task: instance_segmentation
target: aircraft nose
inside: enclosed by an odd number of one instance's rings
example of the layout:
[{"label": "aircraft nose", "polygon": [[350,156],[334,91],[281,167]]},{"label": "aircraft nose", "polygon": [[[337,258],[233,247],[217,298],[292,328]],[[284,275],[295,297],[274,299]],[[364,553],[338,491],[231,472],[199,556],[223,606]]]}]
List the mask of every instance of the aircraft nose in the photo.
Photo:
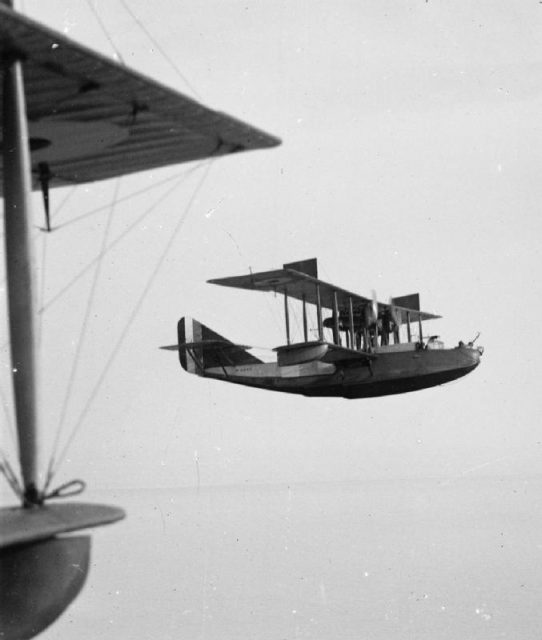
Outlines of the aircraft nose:
[{"label": "aircraft nose", "polygon": [[476,366],[480,363],[482,355],[484,351],[483,347],[469,347],[466,355],[472,363],[472,364]]}]

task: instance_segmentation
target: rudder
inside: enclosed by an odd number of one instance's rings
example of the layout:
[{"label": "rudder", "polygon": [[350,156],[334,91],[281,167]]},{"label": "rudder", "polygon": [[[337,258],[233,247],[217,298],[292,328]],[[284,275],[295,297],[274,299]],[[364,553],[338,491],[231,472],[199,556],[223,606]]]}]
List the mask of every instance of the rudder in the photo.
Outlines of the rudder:
[{"label": "rudder", "polygon": [[263,362],[248,352],[245,347],[233,343],[191,317],[182,317],[178,323],[178,334],[179,358],[181,365],[187,372],[199,375],[204,375],[204,371],[209,368],[261,363]]}]

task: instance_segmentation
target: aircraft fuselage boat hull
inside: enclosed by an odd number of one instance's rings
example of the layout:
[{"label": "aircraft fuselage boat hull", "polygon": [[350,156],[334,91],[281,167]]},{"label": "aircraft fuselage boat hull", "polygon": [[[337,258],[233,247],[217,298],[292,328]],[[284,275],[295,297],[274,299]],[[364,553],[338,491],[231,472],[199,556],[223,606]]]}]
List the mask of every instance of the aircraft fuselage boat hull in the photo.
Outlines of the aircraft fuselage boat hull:
[{"label": "aircraft fuselage boat hull", "polygon": [[477,349],[465,346],[450,349],[434,350],[419,349],[412,345],[412,351],[397,353],[380,353],[378,359],[369,364],[360,364],[344,366],[320,363],[324,366],[318,367],[313,363],[281,367],[273,363],[264,363],[260,365],[244,365],[236,367],[225,367],[225,372],[216,368],[204,370],[201,376],[268,390],[299,394],[312,397],[341,397],[353,399],[383,396],[409,392],[445,384],[466,375],[475,369],[480,361],[480,354]]}]

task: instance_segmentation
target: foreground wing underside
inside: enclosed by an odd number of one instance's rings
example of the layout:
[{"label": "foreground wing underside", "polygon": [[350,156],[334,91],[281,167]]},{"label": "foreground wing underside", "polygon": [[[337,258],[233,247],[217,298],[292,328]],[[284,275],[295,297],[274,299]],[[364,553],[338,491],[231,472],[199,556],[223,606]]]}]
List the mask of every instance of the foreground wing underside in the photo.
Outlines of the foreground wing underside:
[{"label": "foreground wing underside", "polygon": [[154,168],[238,152],[276,146],[280,140],[229,116],[212,110],[187,97],[119,64],[0,4],[0,54],[4,57],[14,56],[24,60],[25,86],[34,187],[39,185],[40,171],[46,171],[51,186],[73,183],[83,183]]}]

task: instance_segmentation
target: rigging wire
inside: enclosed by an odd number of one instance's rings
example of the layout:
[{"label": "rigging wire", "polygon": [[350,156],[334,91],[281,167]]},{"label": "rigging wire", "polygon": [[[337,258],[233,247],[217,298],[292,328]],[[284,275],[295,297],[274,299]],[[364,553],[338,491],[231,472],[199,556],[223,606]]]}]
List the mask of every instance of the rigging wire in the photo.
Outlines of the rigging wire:
[{"label": "rigging wire", "polygon": [[[108,252],[118,244],[152,211],[174,190],[178,187],[182,180],[186,178],[205,163],[201,162],[195,166],[176,174],[148,187],[134,191],[116,200],[116,204],[125,201],[175,180],[174,184],[150,207],[130,225],[128,229],[107,246],[104,253]],[[41,236],[43,240],[42,261],[42,276],[39,297],[39,305],[38,349],[41,342],[43,331],[43,320],[44,312],[69,289],[85,275],[103,256],[100,255],[92,261],[60,292],[45,304],[43,304],[45,291],[46,253],[48,236],[37,231],[34,238],[36,240]],[[10,404],[2,387],[0,385],[0,403],[5,416],[6,431],[16,452],[18,446],[13,418],[9,411]],[[77,190],[78,185],[74,185],[57,207],[53,215],[57,216]],[[111,203],[78,217],[62,226],[86,217],[91,214],[103,211],[111,207]],[[6,341],[2,348],[7,348],[10,341]],[[14,456],[18,464],[18,455]],[[5,459],[10,463],[6,454]]]},{"label": "rigging wire", "polygon": [[[176,180],[174,184],[167,190],[148,208],[124,231],[106,247],[105,252],[106,254],[124,239],[163,201],[181,184],[183,180],[206,163],[202,162],[180,175],[175,176]],[[84,267],[80,271],[76,276],[40,308],[41,313],[47,310],[56,302],[75,284],[91,269],[102,256],[98,255]],[[117,199],[116,205],[128,198],[125,197]],[[100,207],[100,211],[108,207]],[[165,180],[159,184],[164,184]],[[166,181],[171,181],[171,178]],[[94,212],[98,211],[97,208]]]},{"label": "rigging wire", "polygon": [[51,220],[55,219],[61,211],[77,190],[78,184],[74,184],[62,200],[55,209],[51,216]]},{"label": "rigging wire", "polygon": [[91,0],[86,0],[88,5],[106,37],[116,56],[119,61],[125,66],[126,66],[125,62],[120,52],[117,48],[105,25]]},{"label": "rigging wire", "polygon": [[91,316],[92,306],[95,299],[98,284],[101,273],[101,268],[103,263],[102,259],[105,253],[113,216],[115,206],[120,184],[120,177],[116,182],[113,196],[102,239],[102,244],[87,301],[83,322],[75,352],[65,394],[53,447],[53,451],[50,460],[47,472],[44,493],[46,492],[52,478],[52,472],[54,461],[57,451],[61,434],[64,426],[69,402],[73,385],[77,375],[81,358],[82,349],[86,339],[89,320]]},{"label": "rigging wire", "polygon": [[22,502],[24,494],[21,482],[13,470],[4,452],[0,449],[0,473],[3,475],[13,491],[16,495]]},{"label": "rigging wire", "polygon": [[[196,165],[187,171],[185,170],[180,174],[176,174],[142,189],[134,191],[119,199],[118,203],[129,200],[134,197],[150,191],[162,185],[177,179],[184,175],[188,176],[205,163],[201,162]],[[108,209],[110,205],[108,204],[94,209],[55,227],[54,230],[58,230],[64,227],[77,222],[90,216]],[[56,210],[54,215],[56,215],[75,191],[78,185],[74,185],[73,189],[65,198]],[[38,238],[42,232],[38,230],[33,237],[34,240]],[[5,284],[6,280],[4,275],[0,281],[1,286]],[[6,348],[10,342],[5,341],[0,348]]]},{"label": "rigging wire", "polygon": [[[0,471],[5,477],[8,483],[17,496],[22,499],[23,495],[23,489],[22,474],[18,452],[19,445],[16,433],[15,421],[10,409],[12,405],[9,401],[2,384],[0,386],[0,402],[5,419],[3,422],[15,453],[14,457],[15,461],[14,466],[10,461],[10,457],[6,450],[0,450]],[[42,234],[43,241],[42,246],[41,277],[38,308],[40,307],[44,297],[45,283],[45,273],[47,242],[47,238],[46,234]],[[43,321],[42,314],[39,314],[38,334],[37,338],[38,354],[43,331]],[[75,186],[65,197],[55,212],[56,214],[65,205],[75,190]],[[6,349],[9,345],[9,340],[1,347]]]},{"label": "rigging wire", "polygon": [[[15,425],[12,414],[9,410],[10,404],[2,386],[0,386],[0,403],[2,407],[5,418],[4,425],[15,451],[16,453],[18,450],[18,445],[15,430]],[[15,456],[18,461],[17,452]]]},{"label": "rigging wire", "polygon": [[[248,271],[252,274],[252,269],[245,255],[241,250],[240,246],[231,233],[226,230],[223,226],[218,223],[218,227],[230,238],[232,242],[235,246],[239,255],[246,263]],[[267,305],[270,312],[270,315],[278,331],[283,331],[283,323],[278,319],[276,311],[269,298],[266,295],[265,300]],[[256,347],[255,345],[251,345],[255,348],[268,349],[268,347]]]},{"label": "rigging wire", "polygon": [[125,1],[126,0],[121,0],[121,3],[127,12],[149,39],[154,46],[191,91],[198,100],[202,100],[201,97],[192,85],[170,57],[166,53],[149,31],[133,12]]},{"label": "rigging wire", "polygon": [[79,431],[105,379],[123,344],[125,339],[141,308],[146,297],[150,290],[159,271],[164,263],[166,258],[190,212],[192,206],[209,173],[212,161],[207,164],[206,169],[200,181],[196,187],[189,201],[183,214],[179,219],[170,236],[165,248],[146,283],[141,294],[136,303],[121,334],[107,360],[101,373],[96,382],[92,391],[75,424],[69,437],[57,459],[55,466],[51,465],[50,470],[49,482],[57,472],[65,457],[76,435]]},{"label": "rigging wire", "polygon": [[295,303],[291,306],[290,312],[294,319],[297,332],[296,336],[297,335],[303,335],[303,331],[301,327],[301,322],[299,317],[297,300],[293,300],[291,301]]},{"label": "rigging wire", "polygon": [[48,241],[47,234],[42,234],[42,245],[40,283],[40,287],[38,297],[38,316],[39,320],[38,325],[37,346],[38,352],[39,354],[42,341],[43,327],[43,314],[41,311],[45,294],[46,274],[46,264]]},{"label": "rigging wire", "polygon": [[[271,317],[278,332],[282,335],[284,334],[284,319],[281,315],[277,310],[277,304],[272,302],[268,296],[265,296],[265,302],[267,305],[270,312]],[[276,293],[275,298],[276,300]]]},{"label": "rigging wire", "polygon": [[[132,192],[118,199],[118,203],[124,202],[136,196],[143,194],[179,178],[179,176],[188,175],[204,163],[199,162],[195,167],[191,167],[188,171],[184,169],[181,173],[177,173],[153,184],[138,190]],[[80,221],[90,216],[108,209],[110,205],[103,205],[71,219],[63,223],[56,226],[56,229],[60,229]]]}]

